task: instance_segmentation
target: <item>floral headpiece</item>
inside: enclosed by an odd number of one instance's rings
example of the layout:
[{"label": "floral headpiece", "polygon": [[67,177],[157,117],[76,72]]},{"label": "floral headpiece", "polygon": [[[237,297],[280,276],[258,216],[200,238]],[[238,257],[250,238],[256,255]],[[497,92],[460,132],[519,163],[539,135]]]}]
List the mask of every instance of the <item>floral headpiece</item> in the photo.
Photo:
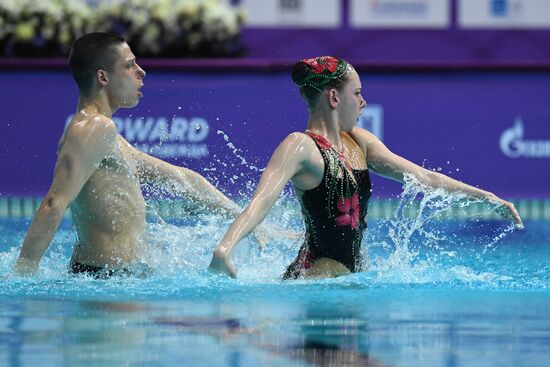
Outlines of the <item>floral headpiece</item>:
[{"label": "floral headpiece", "polygon": [[308,66],[308,74],[301,80],[296,83],[300,88],[306,86],[310,87],[320,92],[322,91],[323,87],[332,81],[341,77],[351,70],[350,64],[344,60],[329,56],[323,56],[307,59],[300,60],[300,62]]}]

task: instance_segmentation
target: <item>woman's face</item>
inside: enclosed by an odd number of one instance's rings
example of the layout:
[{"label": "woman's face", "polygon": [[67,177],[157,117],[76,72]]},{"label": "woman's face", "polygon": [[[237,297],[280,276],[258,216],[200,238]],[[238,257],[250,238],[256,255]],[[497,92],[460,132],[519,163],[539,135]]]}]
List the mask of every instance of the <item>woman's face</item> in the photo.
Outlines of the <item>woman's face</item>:
[{"label": "woman's face", "polygon": [[339,115],[340,129],[343,131],[351,131],[355,127],[364,107],[365,107],[366,103],[361,94],[362,88],[361,82],[359,76],[355,70],[354,70],[348,74],[346,83],[343,88],[338,94],[340,98],[337,110]]}]

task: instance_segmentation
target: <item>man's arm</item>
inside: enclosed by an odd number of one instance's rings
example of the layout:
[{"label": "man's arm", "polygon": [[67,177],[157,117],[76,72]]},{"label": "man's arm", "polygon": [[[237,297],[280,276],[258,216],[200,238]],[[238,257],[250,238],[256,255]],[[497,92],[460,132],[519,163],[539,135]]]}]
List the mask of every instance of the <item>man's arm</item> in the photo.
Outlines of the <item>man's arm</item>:
[{"label": "man's arm", "polygon": [[107,154],[112,151],[116,138],[117,132],[114,123],[106,117],[97,117],[92,119],[80,122],[70,127],[66,134],[66,140],[60,152],[54,171],[54,176],[52,184],[35,215],[30,226],[22,246],[21,252],[14,269],[19,274],[32,274],[37,271],[41,258],[51,241],[67,208],[77,196],[86,182],[96,169]]},{"label": "man's arm", "polygon": [[238,205],[228,198],[209,182],[201,175],[189,169],[172,165],[164,161],[146,154],[132,147],[127,141],[120,137],[119,138],[124,146],[130,153],[137,163],[140,180],[145,183],[149,183],[162,188],[172,193],[186,197],[195,205],[209,211],[226,215],[228,217],[233,218],[240,213],[241,209]]},{"label": "man's arm", "polygon": [[464,183],[437,172],[431,171],[419,166],[392,152],[375,136],[369,132],[363,129],[355,128],[352,133],[358,137],[360,142],[364,144],[368,160],[369,167],[376,173],[388,178],[403,182],[406,174],[411,175],[422,184],[435,188],[442,188],[450,192],[456,192],[491,203],[500,205],[497,209],[497,213],[502,216],[513,221],[517,227],[523,227],[523,223],[518,213],[513,204],[498,197],[492,193]]}]

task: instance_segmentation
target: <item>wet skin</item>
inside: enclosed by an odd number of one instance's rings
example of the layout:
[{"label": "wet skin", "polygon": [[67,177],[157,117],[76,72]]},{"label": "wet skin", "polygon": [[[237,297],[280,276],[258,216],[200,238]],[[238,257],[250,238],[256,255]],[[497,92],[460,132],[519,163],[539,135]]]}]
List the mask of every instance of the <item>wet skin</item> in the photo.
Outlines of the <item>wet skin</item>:
[{"label": "wet skin", "polygon": [[145,228],[145,201],[142,194],[136,163],[120,137],[114,143],[112,152],[105,158],[83,187],[81,191],[70,207],[74,224],[78,235],[78,241],[73,254],[73,261],[95,266],[118,266],[122,263],[129,263],[138,256],[138,245],[140,241],[140,237]]}]

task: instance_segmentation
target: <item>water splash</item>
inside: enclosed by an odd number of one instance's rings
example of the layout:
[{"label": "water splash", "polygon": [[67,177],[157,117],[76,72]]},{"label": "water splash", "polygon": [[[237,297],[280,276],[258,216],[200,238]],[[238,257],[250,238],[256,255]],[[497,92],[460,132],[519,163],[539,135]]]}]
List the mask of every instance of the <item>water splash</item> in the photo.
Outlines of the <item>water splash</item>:
[{"label": "water splash", "polygon": [[[0,238],[0,273],[7,279],[0,279],[5,295],[36,296],[88,297],[148,299],[171,298],[190,294],[199,297],[212,297],[228,290],[235,294],[265,292],[267,298],[274,293],[303,293],[306,288],[311,295],[332,290],[356,290],[383,287],[447,287],[472,288],[476,287],[516,289],[550,287],[547,265],[539,265],[548,249],[532,247],[534,254],[519,256],[514,252],[521,250],[520,243],[505,247],[501,246],[512,234],[514,226],[505,222],[479,221],[475,219],[494,210],[494,206],[485,204],[479,212],[480,201],[468,199],[462,196],[428,188],[407,177],[396,211],[388,220],[370,221],[363,248],[370,267],[365,272],[334,279],[283,282],[279,279],[286,267],[295,257],[304,238],[289,240],[277,237],[261,251],[252,237],[243,240],[234,253],[234,260],[239,272],[239,280],[233,280],[211,274],[206,270],[213,250],[231,223],[229,219],[207,213],[194,214],[176,222],[168,220],[154,206],[148,209],[148,224],[142,248],[142,260],[154,270],[149,278],[143,279],[133,277],[102,281],[83,276],[70,276],[67,271],[75,239],[70,222],[65,222],[43,260],[38,277],[23,279],[9,275],[20,249],[20,244],[28,227],[28,222],[14,227],[10,224],[4,225],[7,235]],[[302,231],[303,227],[299,206],[293,195],[288,191],[283,194],[265,220],[277,224],[282,228]],[[469,221],[444,220],[448,213],[458,210],[469,212]]]},{"label": "water splash", "polygon": [[[477,219],[459,222],[451,226],[442,219],[453,211],[466,212],[469,218],[479,218],[494,211],[498,205],[486,203],[478,199],[473,199],[459,193],[450,193],[442,189],[435,189],[425,186],[410,176],[406,176],[403,188],[396,211],[390,219],[380,221],[378,230],[371,231],[365,236],[370,249],[374,254],[370,267],[378,282],[403,283],[407,284],[416,283],[490,282],[511,278],[506,276],[479,271],[477,266],[468,257],[473,254],[475,259],[479,261],[487,252],[495,248],[497,243],[505,238],[515,228],[513,224],[503,222],[495,228],[484,229],[484,233],[474,226],[486,226]],[[464,234],[468,231],[480,233],[475,239]]]},{"label": "water splash", "polygon": [[241,153],[244,153],[241,149],[236,147],[230,140],[228,135],[223,132],[222,130],[218,130],[217,133],[218,135],[222,135],[223,139],[227,142],[226,146],[231,149],[232,152],[234,156],[238,158],[242,167],[247,168],[252,171],[258,172],[262,172],[263,170],[264,169],[260,169],[254,165],[250,164],[247,160]]}]

